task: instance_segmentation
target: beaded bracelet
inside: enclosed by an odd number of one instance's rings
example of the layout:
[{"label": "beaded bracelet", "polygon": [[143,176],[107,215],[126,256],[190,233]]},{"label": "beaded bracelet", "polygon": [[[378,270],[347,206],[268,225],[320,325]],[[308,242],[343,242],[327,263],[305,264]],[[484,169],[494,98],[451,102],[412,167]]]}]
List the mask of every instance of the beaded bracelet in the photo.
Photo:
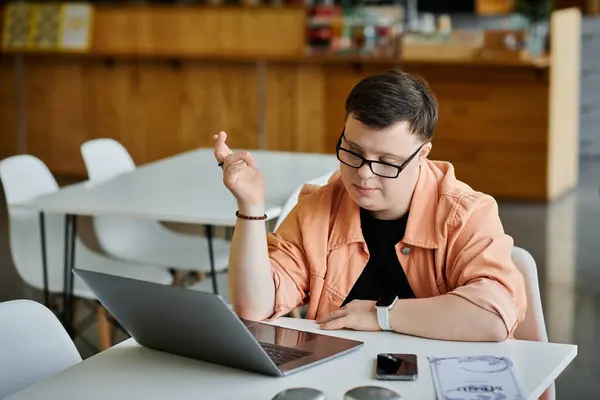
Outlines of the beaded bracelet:
[{"label": "beaded bracelet", "polygon": [[236,211],[236,217],[243,219],[250,220],[265,220],[267,219],[267,215],[265,214],[262,216],[246,216],[239,213],[239,211]]}]

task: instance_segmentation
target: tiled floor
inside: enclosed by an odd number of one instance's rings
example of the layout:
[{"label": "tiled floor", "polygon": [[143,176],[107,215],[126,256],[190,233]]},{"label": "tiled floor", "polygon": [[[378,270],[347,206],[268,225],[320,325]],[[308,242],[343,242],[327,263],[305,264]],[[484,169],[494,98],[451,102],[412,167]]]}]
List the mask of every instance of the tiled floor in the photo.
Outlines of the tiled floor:
[{"label": "tiled floor", "polygon": [[[506,231],[514,237],[516,244],[529,250],[537,260],[544,309],[550,340],[556,342],[579,344],[579,354],[575,360],[560,377],[557,382],[557,399],[600,399],[600,329],[600,258],[597,252],[600,247],[600,160],[588,160],[581,163],[579,188],[550,205],[501,203],[500,211]],[[9,247],[6,210],[2,195],[0,218],[0,301],[18,298],[42,299],[39,293],[23,285],[12,264]],[[89,221],[81,221],[78,226],[86,242],[92,243]],[[85,358],[92,354],[84,344],[77,340],[78,347]],[[93,326],[84,333],[91,341],[95,340],[95,330]],[[121,334],[116,340],[123,340]]]}]

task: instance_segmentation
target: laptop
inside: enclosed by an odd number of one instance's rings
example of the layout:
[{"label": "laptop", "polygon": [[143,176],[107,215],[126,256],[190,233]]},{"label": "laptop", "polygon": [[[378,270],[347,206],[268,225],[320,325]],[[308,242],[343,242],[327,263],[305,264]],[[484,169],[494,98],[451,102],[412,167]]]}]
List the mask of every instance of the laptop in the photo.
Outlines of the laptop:
[{"label": "laptop", "polygon": [[190,290],[75,268],[73,273],[83,280],[95,294],[98,299],[137,343],[148,348],[199,360],[277,377],[286,376],[351,352],[361,347],[363,342],[280,327],[240,319],[220,295]]}]

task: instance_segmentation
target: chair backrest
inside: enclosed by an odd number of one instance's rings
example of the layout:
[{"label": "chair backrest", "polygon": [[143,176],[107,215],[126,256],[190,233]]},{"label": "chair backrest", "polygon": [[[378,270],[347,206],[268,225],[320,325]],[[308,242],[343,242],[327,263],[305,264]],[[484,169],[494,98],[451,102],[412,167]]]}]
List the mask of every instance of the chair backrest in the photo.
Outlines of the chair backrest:
[{"label": "chair backrest", "polygon": [[327,184],[329,180],[337,170],[332,172],[328,173],[307,182],[299,186],[291,195],[283,206],[282,211],[277,220],[274,229],[276,231],[287,216],[296,205],[297,204],[299,195],[304,185],[310,184],[315,185],[322,186]]},{"label": "chair backrest", "polygon": [[[136,165],[125,147],[115,140],[108,138],[89,140],[81,145],[81,153],[85,163],[89,180],[93,185],[113,178],[119,175],[131,172],[136,169]],[[101,248],[106,252],[114,256],[120,256],[118,249],[126,247],[127,240],[123,240],[123,237],[135,237],[146,234],[160,228],[159,223],[155,221],[138,219],[112,215],[93,216],[93,229]]]},{"label": "chair backrest", "polygon": [[[13,262],[20,277],[29,285],[39,289],[43,289],[43,282],[39,215],[37,211],[13,207],[14,204],[30,200],[36,197],[55,192],[59,188],[57,183],[50,171],[42,161],[30,155],[17,155],[0,161],[0,178],[2,182],[8,207],[10,247]],[[54,215],[45,216],[49,288],[51,292],[62,292],[62,265],[64,258],[64,215]]]},{"label": "chair backrest", "polygon": [[527,298],[527,314],[525,320],[520,323],[516,329],[514,335],[516,339],[547,342],[548,338],[545,323],[542,306],[536,265],[535,261],[529,252],[522,248],[518,247],[514,247],[511,255],[513,261],[523,276],[526,288]]},{"label": "chair backrest", "polygon": [[17,203],[33,199],[33,198],[58,191],[58,185],[52,174],[43,162],[34,156],[28,155],[17,155],[0,161],[0,176],[5,191],[6,201],[9,206]]},{"label": "chair backrest", "polygon": [[[515,246],[512,251],[511,258],[523,276],[525,284],[527,297],[527,314],[525,320],[518,325],[514,333],[515,339],[545,342],[549,341],[548,340],[539,287],[539,283],[536,264],[534,259],[528,251],[522,248]],[[553,382],[539,398],[541,400],[555,400],[555,386]]]},{"label": "chair backrest", "polygon": [[81,151],[87,171],[90,180],[96,182],[104,181],[120,174],[130,172],[134,170],[136,166],[130,155],[123,145],[115,140],[107,138],[101,138],[88,141],[81,146]]},{"label": "chair backrest", "polygon": [[0,398],[4,398],[37,382],[60,372],[81,361],[81,357],[72,341],[54,314],[44,306],[36,302],[28,300],[15,300],[0,303],[0,342],[3,350],[0,359]]}]

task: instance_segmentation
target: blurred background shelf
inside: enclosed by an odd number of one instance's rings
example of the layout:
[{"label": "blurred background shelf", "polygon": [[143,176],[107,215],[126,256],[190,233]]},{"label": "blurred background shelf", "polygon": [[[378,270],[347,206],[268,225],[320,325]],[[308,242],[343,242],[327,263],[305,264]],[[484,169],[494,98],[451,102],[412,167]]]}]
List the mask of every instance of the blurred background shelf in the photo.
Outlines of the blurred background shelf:
[{"label": "blurred background shelf", "polygon": [[[0,158],[24,151],[43,159],[54,173],[83,176],[85,169],[78,150],[85,140],[101,137],[113,137],[127,147],[138,165],[202,146],[212,146],[212,134],[226,129],[233,147],[308,152],[333,153],[344,122],[344,101],[351,88],[364,76],[396,67],[423,76],[431,84],[440,104],[440,117],[432,157],[453,161],[461,178],[477,189],[505,199],[548,201],[575,187],[579,115],[579,91],[572,86],[558,85],[553,70],[561,71],[561,80],[578,81],[579,11],[569,9],[554,15],[553,32],[561,40],[553,40],[549,57],[507,59],[488,57],[419,57],[414,51],[412,56],[376,57],[358,54],[308,54],[306,43],[307,10],[302,7],[189,7],[157,6],[147,7],[96,7],[89,51],[83,54],[49,52],[5,51],[0,55]],[[555,107],[559,98],[576,99],[575,103],[563,102],[560,110]],[[569,116],[557,125],[551,113]],[[560,47],[561,57],[552,57],[552,51]]]}]

